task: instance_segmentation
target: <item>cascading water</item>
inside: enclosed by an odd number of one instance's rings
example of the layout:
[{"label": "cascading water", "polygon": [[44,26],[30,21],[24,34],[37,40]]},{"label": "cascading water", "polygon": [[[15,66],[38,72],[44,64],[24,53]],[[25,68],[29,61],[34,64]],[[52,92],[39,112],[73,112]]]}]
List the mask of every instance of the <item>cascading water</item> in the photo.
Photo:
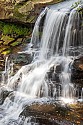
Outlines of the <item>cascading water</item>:
[{"label": "cascading water", "polygon": [[[60,8],[56,9],[48,8],[48,7],[42,12],[38,18],[34,28],[31,41],[31,45],[35,47],[33,49],[38,50],[34,52],[33,62],[30,64],[22,67],[14,76],[10,76],[10,64],[8,63],[8,59],[6,59],[5,70],[5,71],[3,75],[3,81],[2,83],[6,85],[7,89],[8,89],[15,92],[11,92],[4,102],[0,107],[0,125],[9,125],[14,124],[14,121],[18,125],[26,125],[30,123],[31,125],[31,118],[24,119],[22,122],[22,118],[19,118],[20,113],[23,111],[25,105],[29,105],[33,103],[34,102],[38,102],[42,103],[49,100],[50,97],[50,101],[53,98],[60,100],[61,99],[66,102],[67,100],[67,103],[70,102],[76,98],[76,89],[71,81],[71,68],[73,61],[73,59],[83,53],[82,52],[81,50],[79,53],[76,53],[75,48],[79,48],[83,49],[83,43],[82,39],[83,37],[81,32],[79,32],[79,39],[77,35],[78,34],[78,30],[82,31],[80,27],[79,28],[80,22],[79,24],[81,14],[79,14],[78,9],[82,7],[82,4],[74,8],[74,9],[70,7],[64,10],[62,5]],[[57,68],[59,66],[61,70],[59,74],[58,75],[58,83],[56,79],[55,81]],[[43,29],[41,35],[40,34],[40,29],[42,18],[44,18],[44,22],[42,24]],[[51,77],[49,79],[49,71],[53,68]],[[83,90],[82,88],[81,97],[82,99],[83,97]],[[8,79],[6,81],[4,74],[6,74]],[[69,1],[69,5],[72,5],[72,1]],[[12,68],[11,67],[13,73],[13,66]],[[14,113],[11,115],[12,111]],[[8,64],[8,69],[7,66],[7,62]],[[34,125],[38,124],[34,123]],[[30,47],[29,50],[31,50]]]}]

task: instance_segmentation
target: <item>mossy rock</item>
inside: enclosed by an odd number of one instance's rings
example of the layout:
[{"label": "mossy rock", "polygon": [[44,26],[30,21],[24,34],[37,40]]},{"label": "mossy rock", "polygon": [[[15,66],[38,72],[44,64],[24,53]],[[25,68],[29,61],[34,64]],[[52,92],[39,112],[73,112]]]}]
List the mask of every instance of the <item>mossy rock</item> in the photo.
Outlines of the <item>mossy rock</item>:
[{"label": "mossy rock", "polygon": [[8,49],[4,51],[0,54],[6,55],[11,53],[11,49]]},{"label": "mossy rock", "polygon": [[8,36],[3,35],[1,39],[1,40],[5,41],[3,43],[3,45],[7,45],[13,41],[14,41],[14,38],[12,38]]},{"label": "mossy rock", "polygon": [[[1,9],[0,19],[8,19],[14,22],[19,21],[23,23],[29,23],[27,19],[27,18],[31,20],[32,19],[31,15],[35,16],[34,17],[33,23],[34,22],[35,24],[36,19],[40,13],[43,7],[46,7],[48,5],[57,3],[62,1],[64,0],[41,0],[43,1],[37,0],[18,0],[20,1],[16,0],[12,0],[14,1],[8,0],[7,1],[3,0],[5,1],[0,1],[0,11]],[[32,23],[31,21],[30,23]]]},{"label": "mossy rock", "polygon": [[32,15],[30,17],[26,19],[27,21],[27,22],[31,23],[35,23],[33,22],[36,21],[36,17]]},{"label": "mossy rock", "polygon": [[7,46],[0,46],[0,53],[7,49],[9,47]]},{"label": "mossy rock", "polygon": [[21,44],[21,40],[20,42],[16,41],[11,44],[12,48],[13,47],[17,46]]},{"label": "mossy rock", "polygon": [[35,22],[43,7],[47,6],[48,5],[57,3],[63,1],[61,0],[49,0],[51,1],[45,0],[42,1],[38,0],[31,0],[33,1],[28,0],[26,1],[24,1],[20,3],[17,3],[14,8],[14,12],[13,10],[14,14],[14,17],[12,17],[22,22],[29,23],[35,23]]},{"label": "mossy rock", "polygon": [[26,4],[22,5],[18,10],[18,12],[24,15],[25,15],[29,14],[30,10],[31,12],[34,7],[34,5],[31,1],[27,1]]}]

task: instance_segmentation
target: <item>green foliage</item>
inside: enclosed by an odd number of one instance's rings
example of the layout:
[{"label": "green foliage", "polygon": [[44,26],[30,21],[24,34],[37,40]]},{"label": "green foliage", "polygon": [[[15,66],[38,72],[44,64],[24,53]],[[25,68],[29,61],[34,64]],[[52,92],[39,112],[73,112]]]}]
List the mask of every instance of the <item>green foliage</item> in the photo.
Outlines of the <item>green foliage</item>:
[{"label": "green foliage", "polygon": [[28,35],[29,29],[28,28],[24,26],[23,28],[23,26],[19,26],[14,24],[2,22],[0,20],[0,31],[2,31],[4,35],[12,34],[21,35],[25,36]]}]

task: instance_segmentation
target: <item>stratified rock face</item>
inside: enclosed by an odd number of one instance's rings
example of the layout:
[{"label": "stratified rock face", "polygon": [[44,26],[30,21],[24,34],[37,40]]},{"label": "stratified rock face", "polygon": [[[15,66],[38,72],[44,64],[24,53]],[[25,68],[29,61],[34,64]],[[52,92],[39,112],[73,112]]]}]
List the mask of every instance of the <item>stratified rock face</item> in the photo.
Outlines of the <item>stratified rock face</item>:
[{"label": "stratified rock face", "polygon": [[37,20],[36,19],[41,11],[42,9],[43,8],[47,5],[54,3],[60,2],[62,0],[41,0],[43,1],[38,0],[34,1],[36,0],[0,0],[0,19],[6,19],[10,20],[14,22],[15,21],[19,21],[25,23],[33,23]]}]

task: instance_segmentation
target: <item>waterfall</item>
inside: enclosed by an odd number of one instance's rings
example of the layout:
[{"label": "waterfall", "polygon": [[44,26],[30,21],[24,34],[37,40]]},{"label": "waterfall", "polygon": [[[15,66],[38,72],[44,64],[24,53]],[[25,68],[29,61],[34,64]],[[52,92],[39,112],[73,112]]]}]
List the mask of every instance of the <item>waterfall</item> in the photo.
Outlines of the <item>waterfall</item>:
[{"label": "waterfall", "polygon": [[64,12],[60,12],[56,10],[53,10],[49,9],[45,20],[43,32],[41,41],[40,52],[39,59],[40,57],[42,61],[43,58],[46,58],[47,60],[48,56],[52,57],[55,53],[55,50],[57,55],[58,53],[60,38],[61,33],[64,27],[62,27],[63,25],[64,20],[66,16],[66,12],[62,13]]},{"label": "waterfall", "polygon": [[[68,99],[67,103],[75,99],[76,99],[76,89],[73,83],[71,83],[71,68],[74,58],[78,56],[82,53],[81,49],[83,49],[83,41],[82,30],[79,25],[81,24],[80,19],[81,15],[78,11],[78,8],[82,6],[83,5],[78,5],[78,6],[74,8],[70,7],[72,6],[72,0],[69,0],[69,4],[68,8],[64,9],[63,3],[60,8],[56,9],[57,8],[53,9],[50,7],[46,7],[44,11],[40,14],[35,24],[35,26],[32,34],[31,43],[31,47],[33,46],[33,48],[28,48],[30,50],[35,48],[33,60],[31,64],[23,66],[14,76],[10,75],[13,70],[13,62],[12,64],[8,62],[8,58],[6,58],[5,69],[5,73],[3,73],[3,77],[2,84],[8,88],[6,89],[10,89],[11,92],[4,102],[3,105],[0,105],[0,125],[10,125],[15,122],[18,125],[20,125],[22,121],[22,118],[18,117],[23,110],[26,105],[30,105],[34,102],[38,102],[42,103],[49,100],[50,97],[50,99],[61,100]],[[27,125],[27,123],[31,123],[31,118],[28,117],[28,119],[24,119],[24,121],[21,125]],[[57,67],[61,68],[60,69],[60,73],[58,70],[58,78],[57,76]],[[83,98],[83,89],[82,87],[81,98]],[[80,49],[80,50],[77,54],[76,52],[76,48]],[[6,80],[4,74],[7,74],[7,78]],[[41,31],[40,30],[40,26],[41,28],[42,26]],[[57,78],[59,80],[56,80],[56,76]],[[12,111],[14,113],[11,115]],[[36,125],[36,123],[33,124]]]},{"label": "waterfall", "polygon": [[34,46],[35,43],[36,47],[39,42],[39,28],[42,18],[46,15],[48,8],[47,7],[43,10],[45,11],[42,11],[37,20],[34,27],[32,35],[31,42]]}]

